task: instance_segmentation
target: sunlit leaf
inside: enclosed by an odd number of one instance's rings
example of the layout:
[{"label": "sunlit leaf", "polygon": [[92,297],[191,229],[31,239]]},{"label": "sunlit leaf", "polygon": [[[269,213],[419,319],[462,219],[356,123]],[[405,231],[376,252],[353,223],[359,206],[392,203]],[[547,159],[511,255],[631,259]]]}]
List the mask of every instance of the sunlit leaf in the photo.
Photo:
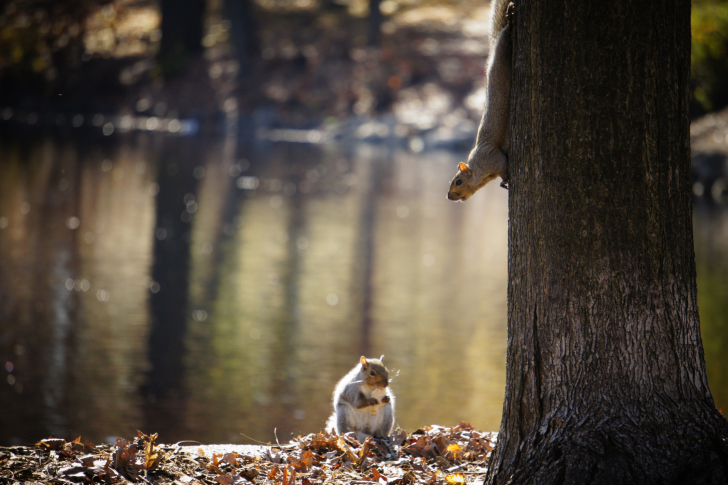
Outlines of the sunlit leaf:
[{"label": "sunlit leaf", "polygon": [[239,485],[246,482],[243,478],[237,475],[232,475],[229,474],[225,475],[218,476],[214,479],[219,483],[225,485]]},{"label": "sunlit leaf", "polygon": [[95,445],[87,440],[83,439],[80,435],[73,442],[73,443],[75,447],[79,447],[80,446],[83,451],[90,451],[94,450],[96,445]]},{"label": "sunlit leaf", "polygon": [[448,445],[446,449],[449,456],[450,457],[457,460],[462,459],[464,456],[464,450],[457,444],[453,443],[453,444]]},{"label": "sunlit leaf", "polygon": [[41,446],[53,450],[58,450],[62,448],[66,443],[64,439],[52,438],[48,438],[42,440],[35,444],[35,446]]},{"label": "sunlit leaf", "polygon": [[145,462],[145,468],[148,470],[154,470],[162,460],[165,456],[165,454],[154,448],[154,442],[158,435],[155,433],[149,436],[149,441],[145,450],[146,457]]},{"label": "sunlit leaf", "polygon": [[233,467],[237,466],[237,459],[240,455],[237,453],[225,453],[222,458],[222,462],[226,463]]},{"label": "sunlit leaf", "polygon": [[450,475],[447,475],[445,478],[448,484],[453,485],[465,484],[465,478],[463,474],[454,474]]}]

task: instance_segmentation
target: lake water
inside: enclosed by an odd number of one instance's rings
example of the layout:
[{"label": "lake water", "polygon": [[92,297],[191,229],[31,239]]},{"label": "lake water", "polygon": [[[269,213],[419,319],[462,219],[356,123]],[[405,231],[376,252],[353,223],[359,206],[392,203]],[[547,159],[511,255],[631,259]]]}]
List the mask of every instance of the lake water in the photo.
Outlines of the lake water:
[{"label": "lake water", "polygon": [[[334,385],[363,355],[385,355],[389,369],[399,373],[391,385],[397,397],[397,423],[409,432],[428,424],[454,425],[463,419],[484,430],[498,430],[505,384],[507,250],[507,192],[492,183],[463,205],[446,201],[447,184],[463,154],[359,144],[351,147],[156,136],[140,133],[108,137],[6,133],[0,139],[0,307],[0,445],[31,443],[50,435],[75,438],[78,434],[94,442],[158,431],[162,442],[189,440],[210,443],[288,440],[293,436],[323,430]],[[701,318],[711,387],[719,407],[728,404],[728,219],[725,209],[696,205],[695,238]]]}]

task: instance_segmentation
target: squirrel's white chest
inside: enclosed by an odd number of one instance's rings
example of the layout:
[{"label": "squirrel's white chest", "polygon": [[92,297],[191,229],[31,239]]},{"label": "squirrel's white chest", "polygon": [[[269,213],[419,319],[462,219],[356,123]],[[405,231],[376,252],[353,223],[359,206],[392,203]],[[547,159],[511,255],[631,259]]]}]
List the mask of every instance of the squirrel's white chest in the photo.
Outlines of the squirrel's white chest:
[{"label": "squirrel's white chest", "polygon": [[369,412],[372,416],[376,416],[379,411],[382,407],[386,405],[386,403],[381,402],[386,394],[386,389],[382,388],[377,388],[371,392],[371,397],[376,399],[380,402],[375,406],[371,406],[368,408]]}]

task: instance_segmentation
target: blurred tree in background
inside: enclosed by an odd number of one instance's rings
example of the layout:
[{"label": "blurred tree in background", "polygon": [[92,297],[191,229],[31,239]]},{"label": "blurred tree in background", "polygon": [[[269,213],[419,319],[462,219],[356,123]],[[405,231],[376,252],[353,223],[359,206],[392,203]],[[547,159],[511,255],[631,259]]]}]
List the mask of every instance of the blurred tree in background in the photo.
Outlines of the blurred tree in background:
[{"label": "blurred tree in background", "polygon": [[232,36],[232,41],[239,64],[240,73],[244,76],[251,72],[253,60],[259,58],[260,54],[260,45],[258,27],[254,15],[254,6],[252,0],[225,0],[225,9],[231,24]]},{"label": "blurred tree in background", "polygon": [[175,72],[182,68],[188,58],[202,53],[203,48],[202,44],[205,7],[205,0],[160,0],[161,20],[161,29],[162,35],[159,56],[163,72]]},{"label": "blurred tree in background", "polygon": [[[397,104],[409,111],[420,109],[416,105],[449,104],[438,116],[466,106],[475,120],[479,117],[483,62],[487,54],[487,0],[0,0],[0,105],[48,112],[85,111],[112,113],[132,109],[140,98],[152,95],[150,106],[159,102],[191,117],[217,109],[234,95],[241,113],[263,106],[287,113],[285,122],[312,125],[326,118],[392,112]],[[692,15],[692,115],[696,116],[728,106],[728,0],[694,0]]]},{"label": "blurred tree in background", "polygon": [[691,17],[692,27],[692,57],[691,66],[692,72],[693,116],[716,110],[728,105],[728,0],[693,0]]},{"label": "blurred tree in background", "polygon": [[51,0],[21,1],[3,1],[0,6],[0,68],[5,76],[15,77],[19,82],[40,81],[37,77],[53,81],[79,65],[84,58],[83,40],[89,17],[93,10],[102,8],[112,0],[70,0],[62,2]]}]

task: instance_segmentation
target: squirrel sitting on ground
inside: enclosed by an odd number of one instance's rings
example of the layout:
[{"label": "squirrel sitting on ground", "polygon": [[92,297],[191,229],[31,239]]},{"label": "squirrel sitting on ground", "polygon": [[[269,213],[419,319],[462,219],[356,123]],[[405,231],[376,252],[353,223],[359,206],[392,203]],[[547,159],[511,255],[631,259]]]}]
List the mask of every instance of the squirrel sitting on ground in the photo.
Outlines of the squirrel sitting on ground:
[{"label": "squirrel sitting on ground", "polygon": [[501,187],[508,188],[507,156],[509,152],[510,123],[511,53],[512,49],[511,34],[514,5],[507,0],[493,0],[491,6],[491,43],[488,63],[486,70],[486,102],[476,138],[475,146],[470,153],[466,163],[459,163],[457,172],[451,182],[447,198],[456,201],[465,201],[479,189],[498,176],[502,178]]},{"label": "squirrel sitting on ground", "polygon": [[343,434],[351,431],[355,432],[358,440],[362,442],[369,436],[380,438],[387,438],[393,430],[395,397],[389,388],[389,373],[383,362],[384,355],[377,359],[368,359],[362,355],[360,359],[360,364],[355,367],[339,381],[334,391],[333,398],[334,413],[329,418],[326,426],[328,430],[334,428],[338,434]]}]

